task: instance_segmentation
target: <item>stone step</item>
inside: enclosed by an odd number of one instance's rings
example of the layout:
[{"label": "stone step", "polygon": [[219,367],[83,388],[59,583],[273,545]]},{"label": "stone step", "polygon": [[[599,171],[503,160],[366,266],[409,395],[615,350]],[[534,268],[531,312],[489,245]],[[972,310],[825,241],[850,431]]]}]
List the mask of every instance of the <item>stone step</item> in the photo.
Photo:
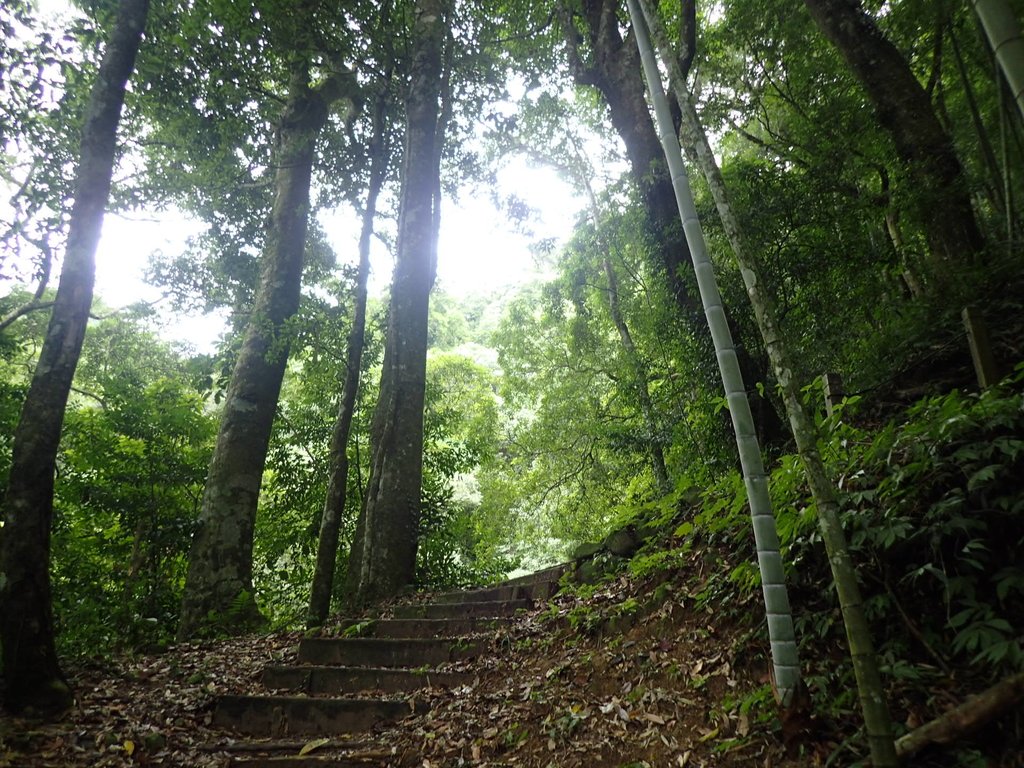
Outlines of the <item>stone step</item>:
[{"label": "stone step", "polygon": [[275,738],[298,734],[333,735],[368,731],[379,723],[392,722],[428,709],[428,704],[420,702],[373,699],[341,699],[277,696],[247,696],[230,695],[218,697],[212,725],[239,733]]},{"label": "stone step", "polygon": [[[207,752],[228,752],[231,756],[227,764],[228,768],[271,768],[275,766],[290,766],[294,768],[362,768],[381,765],[381,761],[393,762],[392,750],[379,742],[365,739],[333,738],[328,739],[308,736],[297,740],[250,739],[222,744],[208,744],[200,748]],[[304,749],[308,750],[308,754],[300,754]]]},{"label": "stone step", "polygon": [[307,638],[300,642],[297,658],[299,662],[314,665],[416,668],[441,664],[471,658],[478,655],[485,648],[485,643],[467,639],[442,639],[338,638]]},{"label": "stone step", "polygon": [[529,585],[546,582],[557,585],[558,582],[565,573],[574,569],[575,563],[571,562],[557,565],[535,572],[504,581],[498,586],[510,586]]},{"label": "stone step", "polygon": [[559,587],[557,580],[538,580],[540,581],[511,585],[498,585],[479,589],[456,591],[436,594],[431,597],[431,602],[440,603],[496,602],[514,600],[545,600],[555,594]]},{"label": "stone step", "polygon": [[518,586],[517,588],[521,590],[524,596],[534,601],[543,601],[548,599],[556,594],[560,587],[559,581],[557,580],[543,580]]},{"label": "stone step", "polygon": [[531,599],[528,586],[506,585],[467,590],[462,590],[435,594],[431,596],[431,602],[436,603],[496,602],[523,599]]},{"label": "stone step", "polygon": [[262,680],[264,687],[273,690],[286,690],[314,695],[354,693],[372,690],[380,690],[386,693],[406,692],[429,687],[451,688],[471,683],[474,679],[473,674],[424,670],[323,666],[269,666],[264,669]]},{"label": "stone step", "polygon": [[565,572],[572,568],[574,564],[563,564],[486,587],[457,590],[435,594],[430,597],[431,602],[436,604],[485,602],[489,603],[522,600],[541,600],[546,599],[556,593],[559,587],[559,580]]},{"label": "stone step", "polygon": [[512,616],[518,611],[532,609],[532,601],[524,599],[514,600],[486,602],[442,603],[426,603],[395,606],[394,611],[395,617],[402,619],[421,618],[432,619],[478,617],[499,617]]},{"label": "stone step", "polygon": [[424,618],[396,619],[371,621],[349,620],[342,623],[342,630],[363,624],[352,637],[357,638],[367,637],[386,638],[426,638],[459,637],[476,634],[490,634],[511,624],[511,620],[507,618],[470,617],[465,618],[430,619]]}]

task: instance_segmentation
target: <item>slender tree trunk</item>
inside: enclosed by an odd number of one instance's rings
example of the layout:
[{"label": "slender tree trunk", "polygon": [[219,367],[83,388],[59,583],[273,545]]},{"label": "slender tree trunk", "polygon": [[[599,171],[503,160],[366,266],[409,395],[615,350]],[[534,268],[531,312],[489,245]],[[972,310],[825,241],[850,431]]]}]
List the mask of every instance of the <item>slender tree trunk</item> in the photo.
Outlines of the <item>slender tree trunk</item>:
[{"label": "slender tree trunk", "polygon": [[148,12],[148,0],[122,0],[91,92],[83,131],[67,247],[47,333],[14,436],[9,485],[4,500],[4,520],[0,535],[0,627],[7,708],[15,712],[30,709],[49,713],[71,706],[73,696],[61,671],[55,650],[49,565],[55,465],[67,399],[83,343],[95,282],[95,254],[111,186],[117,131],[127,83],[133,71]]},{"label": "slender tree trunk", "polygon": [[774,679],[783,706],[788,707],[794,699],[800,680],[799,665],[795,635],[775,521],[768,492],[768,485],[747,396],[716,280],[697,215],[667,100],[661,86],[660,76],[642,14],[635,0],[627,0],[646,79],[654,106],[663,150],[670,171],[681,220],[687,239],[700,293],[714,344],[735,433],[751,514],[772,652]]},{"label": "slender tree trunk", "polygon": [[406,127],[396,261],[389,308],[389,320],[380,391],[371,429],[372,459],[366,493],[349,562],[347,581],[351,601],[360,604],[393,595],[414,580],[418,541],[422,470],[423,424],[429,293],[433,283],[437,217],[436,197],[439,150],[445,133],[439,119],[443,75],[442,57],[447,35],[448,5],[446,0],[417,0],[410,75],[406,97]]},{"label": "slender tree trunk", "polygon": [[782,393],[792,430],[816,506],[819,524],[840,601],[874,766],[893,766],[897,764],[891,720],[856,575],[840,520],[836,492],[818,450],[816,430],[802,403],[800,387],[795,377],[788,344],[782,334],[774,301],[765,281],[760,261],[746,246],[741,227],[733,212],[725,182],[690,97],[674,67],[674,59],[658,17],[647,0],[640,0],[644,13],[668,67],[681,109],[684,141],[694,148],[700,165],[709,185],[724,229],[742,274],[761,334]]},{"label": "slender tree trunk", "polygon": [[309,64],[304,52],[293,61],[288,97],[280,122],[276,150],[276,190],[255,304],[228,389],[197,528],[192,544],[178,633],[181,641],[209,631],[241,632],[263,623],[252,594],[252,553],[254,524],[268,445],[289,349],[288,322],[298,310],[310,201],[310,184],[316,141],[327,117],[327,100],[322,92],[310,89]]},{"label": "slender tree trunk", "polygon": [[972,4],[992,48],[999,66],[1004,74],[1022,118],[1024,118],[1024,38],[1021,33],[1021,25],[1008,0],[972,0]]},{"label": "slender tree trunk", "polygon": [[645,368],[634,343],[620,306],[617,275],[609,258],[605,256],[602,261],[608,285],[609,311],[619,336],[630,370],[634,390],[639,401],[641,413],[647,433],[647,444],[651,465],[658,491],[663,495],[670,493],[672,486],[666,466],[662,447],[657,435],[658,431]]},{"label": "slender tree trunk", "polygon": [[373,233],[377,202],[386,174],[388,162],[387,133],[387,85],[386,78],[375,108],[373,134],[368,147],[370,158],[370,176],[359,242],[359,254],[352,325],[347,342],[346,365],[342,399],[332,435],[330,476],[320,525],[317,554],[307,620],[309,626],[320,626],[327,619],[333,590],[340,526],[345,510],[348,482],[348,443],[358,392],[364,345],[370,246]]},{"label": "slender tree trunk", "polygon": [[[648,436],[648,453],[658,490],[663,496],[672,491],[672,485],[667,470],[661,444],[657,437],[658,431],[649,389],[646,367],[640,357],[622,312],[619,299],[618,279],[613,265],[607,253],[607,245],[600,244],[605,251],[602,261],[608,285],[609,313],[618,333],[629,368],[633,388],[640,405],[641,413]],[[600,209],[588,175],[588,169],[584,168],[578,174],[586,191],[591,206],[595,227],[599,228],[601,222]],[[575,151],[582,161],[582,150],[573,142]]]},{"label": "slender tree trunk", "polygon": [[1005,103],[1005,94],[1006,90],[997,78],[996,85],[1000,93],[999,105],[1001,157],[1003,173],[1003,197],[1005,204],[1006,254],[1013,254],[1015,245],[1015,229],[1014,202],[1011,164],[1009,157],[1009,146],[1008,135],[1011,131],[1010,116]]},{"label": "slender tree trunk", "polygon": [[918,188],[915,216],[920,222],[933,257],[933,271],[939,280],[946,279],[949,266],[974,256],[982,249],[983,241],[975,220],[962,169],[951,140],[938,121],[927,93],[912,72],[906,60],[866,13],[859,0],[804,0],[818,28],[837,48],[864,89],[875,110],[880,124],[892,137],[897,153]]},{"label": "slender tree trunk", "polygon": [[900,267],[902,282],[906,290],[912,298],[918,299],[924,296],[925,292],[917,273],[916,265],[912,264],[910,256],[904,242],[900,221],[899,210],[893,205],[890,179],[888,171],[884,166],[879,169],[882,195],[885,201],[884,219],[886,233]]},{"label": "slender tree trunk", "polygon": [[990,181],[986,186],[988,190],[990,201],[997,210],[1005,210],[1005,204],[1003,199],[1004,187],[1000,167],[979,110],[973,87],[960,49],[954,29],[950,29],[949,34],[958,72],[967,102],[969,110],[985,163],[989,170]]}]

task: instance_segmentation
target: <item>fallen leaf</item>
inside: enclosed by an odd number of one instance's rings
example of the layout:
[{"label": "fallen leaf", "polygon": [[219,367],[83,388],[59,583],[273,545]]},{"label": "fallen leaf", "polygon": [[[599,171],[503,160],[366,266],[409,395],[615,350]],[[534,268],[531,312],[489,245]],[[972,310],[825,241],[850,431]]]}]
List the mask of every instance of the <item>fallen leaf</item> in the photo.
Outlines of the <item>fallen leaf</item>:
[{"label": "fallen leaf", "polygon": [[720,728],[714,728],[706,733],[697,740],[700,742],[705,742],[717,737],[720,732]]},{"label": "fallen leaf", "polygon": [[135,749],[135,743],[131,740],[126,740],[123,745],[123,749],[128,756],[130,756],[134,753]]},{"label": "fallen leaf", "polygon": [[315,739],[308,742],[302,747],[298,753],[299,757],[305,756],[315,750],[330,743],[330,738],[318,738],[320,739]]},{"label": "fallen leaf", "polygon": [[741,712],[738,719],[737,732],[739,736],[743,737],[747,736],[750,730],[749,715],[745,712]]}]

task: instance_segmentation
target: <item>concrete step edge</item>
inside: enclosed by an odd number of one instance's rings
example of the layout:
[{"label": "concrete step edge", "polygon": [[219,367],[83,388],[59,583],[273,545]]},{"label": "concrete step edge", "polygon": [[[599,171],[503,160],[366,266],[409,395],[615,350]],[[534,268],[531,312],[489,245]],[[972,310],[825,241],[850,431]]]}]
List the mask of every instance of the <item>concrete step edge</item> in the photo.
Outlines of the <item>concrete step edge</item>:
[{"label": "concrete step edge", "polygon": [[266,667],[263,672],[262,683],[268,690],[300,692],[312,697],[323,696],[345,697],[346,692],[356,697],[369,691],[379,690],[389,693],[405,693],[429,687],[442,688],[453,688],[472,683],[475,678],[474,673],[433,669],[379,668],[318,665],[280,665]]},{"label": "concrete step edge", "polygon": [[218,698],[214,709],[213,726],[250,735],[280,737],[304,734],[317,735],[336,735],[367,732],[378,724],[398,721],[413,714],[426,712],[429,708],[429,702],[414,699],[348,698],[266,695],[262,696],[226,695]]},{"label": "concrete step edge", "polygon": [[[341,621],[339,634],[326,636],[339,638],[424,639],[443,639],[476,638],[489,635],[496,630],[510,626],[513,620],[509,617],[451,617],[447,618],[346,619]],[[363,625],[363,629],[350,635],[345,634],[346,630]]]},{"label": "concrete step edge", "polygon": [[428,618],[454,618],[463,617],[486,618],[497,618],[513,615],[521,610],[526,611],[533,608],[533,601],[526,600],[455,603],[424,603],[401,605],[395,607],[393,616],[397,619]]}]

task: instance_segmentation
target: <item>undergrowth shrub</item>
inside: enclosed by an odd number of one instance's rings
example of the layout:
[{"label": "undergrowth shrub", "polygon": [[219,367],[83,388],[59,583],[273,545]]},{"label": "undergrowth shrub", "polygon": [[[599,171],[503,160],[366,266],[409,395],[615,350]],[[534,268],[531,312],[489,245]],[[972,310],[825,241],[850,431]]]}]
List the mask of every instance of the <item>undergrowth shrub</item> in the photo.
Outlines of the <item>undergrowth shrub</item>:
[{"label": "undergrowth shrub", "polygon": [[[905,707],[921,699],[928,685],[972,690],[1024,667],[1024,565],[1018,555],[1024,543],[1024,368],[1023,364],[998,387],[977,395],[955,391],[921,400],[900,417],[873,431],[854,424],[848,413],[822,423],[821,453],[839,487],[842,519],[858,571],[883,670]],[[771,491],[789,575],[796,622],[810,684],[823,708],[837,714],[856,708],[840,612],[831,586],[831,575],[818,530],[814,507],[798,456],[782,456],[771,476]],[[702,511],[676,531],[683,536],[691,531],[730,564],[716,589],[753,591],[760,583],[752,557],[746,500],[740,475],[733,472],[706,490]]]}]

